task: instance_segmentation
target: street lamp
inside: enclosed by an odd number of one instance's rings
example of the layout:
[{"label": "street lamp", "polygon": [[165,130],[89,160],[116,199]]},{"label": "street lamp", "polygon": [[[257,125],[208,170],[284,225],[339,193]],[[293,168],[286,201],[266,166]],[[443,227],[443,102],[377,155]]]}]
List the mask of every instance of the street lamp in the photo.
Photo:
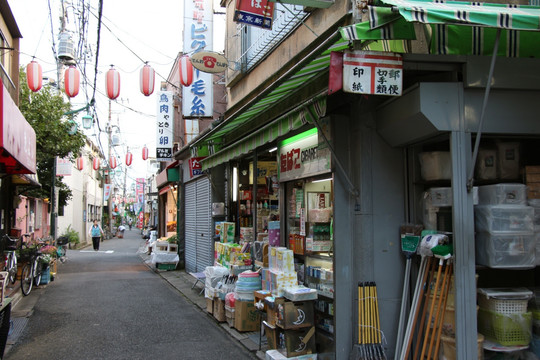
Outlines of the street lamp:
[{"label": "street lamp", "polygon": [[93,124],[93,118],[91,115],[87,114],[87,115],[82,116],[82,124],[84,129],[91,129]]}]

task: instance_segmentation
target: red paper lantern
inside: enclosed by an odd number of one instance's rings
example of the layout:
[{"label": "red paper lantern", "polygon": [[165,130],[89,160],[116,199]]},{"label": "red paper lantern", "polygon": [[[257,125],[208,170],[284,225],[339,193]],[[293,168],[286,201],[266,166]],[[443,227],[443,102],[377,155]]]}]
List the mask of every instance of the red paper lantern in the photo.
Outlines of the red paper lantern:
[{"label": "red paper lantern", "polygon": [[100,165],[100,159],[96,157],[93,160],[93,169],[97,171],[98,169],[99,171]]},{"label": "red paper lantern", "polygon": [[76,160],[76,166],[79,171],[83,170],[84,164],[84,158],[82,157],[78,157]]},{"label": "red paper lantern", "polygon": [[126,166],[130,166],[132,163],[133,158],[132,153],[128,151],[126,154],[126,162],[125,160]]},{"label": "red paper lantern", "polygon": [[35,61],[31,61],[27,66],[26,72],[27,74],[27,85],[31,91],[36,92],[40,90],[42,86],[42,69],[40,64]]},{"label": "red paper lantern", "polygon": [[147,147],[145,145],[142,150],[142,158],[143,160],[147,160],[149,155],[149,151]]},{"label": "red paper lantern", "polygon": [[117,163],[116,158],[115,156],[110,156],[109,163],[109,165],[111,169],[115,169],[117,167]]},{"label": "red paper lantern", "polygon": [[193,66],[189,57],[189,56],[186,55],[181,57],[179,66],[180,68],[180,81],[182,85],[187,87],[191,85],[193,81]]},{"label": "red paper lantern", "polygon": [[74,66],[70,66],[70,67],[66,69],[65,73],[64,82],[65,92],[68,97],[75,97],[79,92],[80,74],[78,69]]},{"label": "red paper lantern", "polygon": [[148,96],[152,94],[154,90],[155,76],[155,72],[153,68],[149,65],[147,64],[141,69],[140,74],[140,89],[142,93],[146,96]]},{"label": "red paper lantern", "polygon": [[120,75],[117,70],[114,69],[114,68],[110,68],[106,74],[106,92],[108,97],[112,100],[116,99],[119,95],[120,91]]}]

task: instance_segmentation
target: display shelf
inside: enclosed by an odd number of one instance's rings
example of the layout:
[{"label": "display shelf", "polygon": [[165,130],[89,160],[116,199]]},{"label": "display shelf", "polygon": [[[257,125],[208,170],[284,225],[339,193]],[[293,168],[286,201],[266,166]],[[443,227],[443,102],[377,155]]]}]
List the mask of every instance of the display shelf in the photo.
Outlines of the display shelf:
[{"label": "display shelf", "polygon": [[329,337],[332,337],[332,339],[334,335],[332,330],[330,329],[328,329],[322,325],[318,324],[316,324],[316,329],[322,333],[320,334],[323,334]]},{"label": "display shelf", "polygon": [[320,290],[317,290],[319,296],[323,298],[329,299],[333,301],[334,300],[333,293],[328,292]]}]

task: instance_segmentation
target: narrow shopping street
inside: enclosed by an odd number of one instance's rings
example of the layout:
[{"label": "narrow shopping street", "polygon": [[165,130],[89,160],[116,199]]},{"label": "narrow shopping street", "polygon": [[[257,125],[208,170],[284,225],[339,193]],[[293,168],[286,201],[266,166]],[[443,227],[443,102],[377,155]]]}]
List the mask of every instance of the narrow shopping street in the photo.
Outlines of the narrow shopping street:
[{"label": "narrow shopping street", "polygon": [[5,359],[143,359],[147,358],[168,359],[209,359],[224,358],[247,359],[253,358],[252,354],[235,341],[198,307],[187,299],[175,288],[145,264],[138,251],[143,242],[138,229],[127,230],[124,239],[114,238],[101,243],[100,250],[96,253],[91,246],[80,250],[68,250],[68,260],[59,266],[57,278],[48,285],[33,289],[31,294],[18,302],[12,312],[12,319],[20,325],[20,317],[26,313],[30,316],[23,329],[17,329],[9,337],[17,336],[15,344],[7,349]]}]

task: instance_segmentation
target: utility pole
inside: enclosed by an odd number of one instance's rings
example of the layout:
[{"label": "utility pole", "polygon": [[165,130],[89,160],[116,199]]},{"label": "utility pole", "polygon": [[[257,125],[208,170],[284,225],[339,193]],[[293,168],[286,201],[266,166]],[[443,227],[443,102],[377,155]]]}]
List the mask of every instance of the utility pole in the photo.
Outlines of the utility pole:
[{"label": "utility pole", "polygon": [[112,142],[112,134],[111,119],[112,113],[111,109],[112,103],[110,99],[109,100],[108,123],[107,122],[108,142],[108,148],[107,169],[108,176],[109,192],[109,196],[107,200],[108,212],[109,230],[112,234],[112,177],[110,165],[110,161]]}]

